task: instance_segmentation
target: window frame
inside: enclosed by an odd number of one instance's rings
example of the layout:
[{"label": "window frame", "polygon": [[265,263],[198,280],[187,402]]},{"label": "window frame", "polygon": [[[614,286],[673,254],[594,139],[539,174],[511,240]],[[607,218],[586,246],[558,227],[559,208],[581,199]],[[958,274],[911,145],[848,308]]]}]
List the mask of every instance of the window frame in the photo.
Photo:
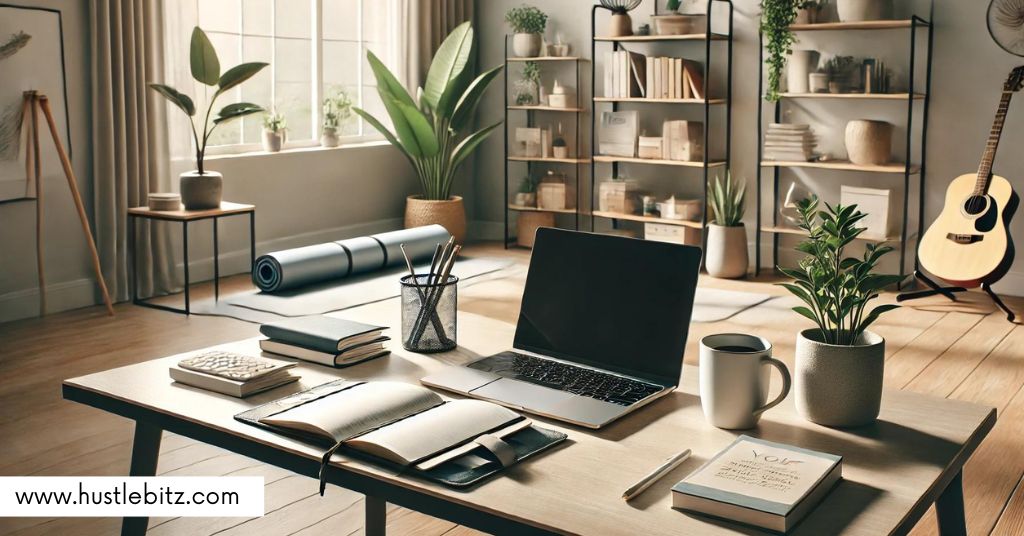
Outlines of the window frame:
[{"label": "window frame", "polygon": [[[312,16],[311,25],[311,64],[313,68],[311,83],[312,122],[315,127],[313,138],[307,140],[287,141],[283,151],[291,149],[306,149],[320,146],[319,135],[322,123],[322,115],[324,64],[323,0],[305,0],[310,3]],[[357,0],[357,47],[359,52],[356,63],[359,67],[356,74],[354,101],[353,106],[363,106],[364,88],[364,70],[362,64],[362,53],[366,46],[364,42],[364,33],[363,6],[364,2],[376,0]],[[342,135],[338,138],[345,144],[360,144],[380,141],[385,139],[383,135],[353,113],[353,120],[357,121],[358,135]],[[250,142],[208,146],[206,152],[208,156],[231,155],[258,152],[263,152],[262,142]],[[271,32],[269,36],[271,40],[271,59],[269,68],[271,72],[271,103],[275,101],[277,80],[276,76],[277,2],[271,1]],[[244,0],[237,0],[239,7],[238,34],[232,34],[239,37],[239,58],[243,57],[244,47],[244,35],[245,5]],[[231,91],[236,101],[241,100],[241,85]],[[227,32],[212,32],[225,34]]]}]

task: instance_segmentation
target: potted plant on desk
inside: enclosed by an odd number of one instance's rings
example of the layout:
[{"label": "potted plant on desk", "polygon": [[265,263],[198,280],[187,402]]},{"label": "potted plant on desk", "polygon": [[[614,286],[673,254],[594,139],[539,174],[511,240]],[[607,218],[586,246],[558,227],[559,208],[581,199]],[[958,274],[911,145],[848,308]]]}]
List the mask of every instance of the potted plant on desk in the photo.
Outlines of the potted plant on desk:
[{"label": "potted plant on desk", "polygon": [[862,257],[845,257],[845,248],[866,229],[857,225],[866,215],[852,206],[826,206],[827,210],[819,212],[817,196],[798,202],[801,221],[799,227],[809,234],[809,239],[798,245],[797,250],[808,255],[793,269],[778,269],[795,281],[781,284],[807,305],[793,308],[796,312],[814,322],[816,327],[799,332],[796,344],[795,393],[797,410],[809,421],[828,426],[847,427],[872,423],[879,414],[882,390],[885,354],[884,338],[866,329],[882,314],[898,307],[894,304],[883,304],[868,310],[868,303],[879,296],[882,289],[900,282],[904,276],[875,274],[874,270],[882,257],[894,249],[888,246],[868,244]]},{"label": "potted plant on desk", "polygon": [[406,157],[415,170],[423,189],[423,194],[406,197],[405,227],[441,224],[461,243],[465,241],[466,221],[462,197],[451,195],[452,183],[460,167],[483,141],[500,125],[501,121],[473,132],[474,111],[487,87],[501,71],[501,65],[474,77],[470,60],[473,56],[473,29],[467,21],[454,29],[440,46],[432,61],[418,102],[414,100],[396,78],[372,52],[367,52],[367,58],[376,78],[378,93],[394,127],[394,133],[366,111],[355,107],[355,112],[377,130]]},{"label": "potted plant on desk", "polygon": [[705,265],[709,276],[721,278],[741,278],[746,275],[748,266],[747,237],[745,227],[742,221],[745,211],[745,183],[735,184],[728,173],[724,185],[717,176],[711,191],[710,203],[715,218],[707,225],[707,247]]},{"label": "potted plant on desk", "polygon": [[194,119],[197,113],[195,102],[190,97],[167,85],[151,83],[150,87],[168,100],[188,116],[195,144],[197,169],[183,173],[179,177],[179,185],[182,202],[187,211],[220,207],[223,188],[223,176],[218,172],[205,169],[204,162],[208,140],[217,126],[234,119],[265,111],[262,107],[252,103],[242,102],[225,105],[211,120],[212,108],[218,97],[249,79],[269,64],[261,62],[243,63],[222,73],[216,52],[206,34],[197,25],[192,32],[190,47],[190,59],[191,75],[196,81],[216,89],[209,102],[201,123],[201,132]]},{"label": "potted plant on desk", "polygon": [[513,53],[519,57],[536,57],[540,55],[542,46],[542,35],[546,28],[547,15],[536,7],[524,5],[509,10],[505,16],[505,20],[513,30]]}]

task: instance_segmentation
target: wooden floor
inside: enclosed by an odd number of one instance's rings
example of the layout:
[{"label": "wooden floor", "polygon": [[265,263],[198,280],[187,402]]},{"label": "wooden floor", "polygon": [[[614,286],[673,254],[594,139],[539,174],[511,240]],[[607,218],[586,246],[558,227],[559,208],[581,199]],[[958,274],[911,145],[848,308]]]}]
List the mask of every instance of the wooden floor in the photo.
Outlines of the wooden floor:
[{"label": "wooden floor", "polygon": [[[256,325],[225,318],[184,316],[121,304],[112,320],[97,307],[0,325],[0,475],[118,475],[127,474],[132,426],[127,420],[60,399],[60,380],[258,334]],[[887,315],[873,328],[887,339],[886,383],[890,389],[904,389],[995,406],[1000,414],[995,428],[965,468],[964,479],[967,518],[970,534],[1024,535],[1024,326],[1010,324],[978,295],[970,295],[962,305],[930,299]],[[314,481],[183,437],[165,434],[158,471],[161,475],[257,475],[266,478],[266,517],[255,519],[196,518],[151,519],[150,535],[342,535],[362,533],[362,497],[333,486],[324,498],[318,497]],[[692,325],[685,360],[695,364],[697,340],[706,334],[727,331],[742,331],[765,336],[775,344],[775,355],[792,366],[795,331],[806,322],[787,309],[791,298],[774,300],[722,322]],[[512,322],[517,317],[522,281],[520,274],[498,285],[460,288],[460,309]],[[120,524],[117,519],[0,519],[0,534],[115,534]],[[394,506],[388,513],[389,534],[464,536],[478,532]],[[765,278],[735,282],[702,278],[701,285],[781,295],[785,292]],[[915,535],[936,534],[934,515],[930,512],[914,530]],[[221,286],[229,292],[248,287],[246,277],[233,277]],[[1011,299],[1011,306],[1024,311],[1022,299]],[[501,252],[500,247],[483,247],[489,255]],[[526,254],[518,250],[508,254],[525,261]],[[194,295],[201,297],[210,290],[199,286]]]}]

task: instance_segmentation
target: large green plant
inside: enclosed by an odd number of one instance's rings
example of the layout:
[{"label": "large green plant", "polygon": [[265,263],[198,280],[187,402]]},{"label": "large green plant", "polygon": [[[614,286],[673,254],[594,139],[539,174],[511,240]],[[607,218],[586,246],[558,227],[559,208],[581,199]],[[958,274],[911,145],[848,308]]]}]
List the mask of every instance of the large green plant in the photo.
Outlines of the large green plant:
[{"label": "large green plant", "polygon": [[724,183],[716,176],[714,183],[711,188],[711,197],[710,201],[714,217],[714,224],[721,226],[734,227],[742,225],[742,221],[745,211],[745,182],[734,183],[729,172]]},{"label": "large green plant", "polygon": [[419,90],[418,104],[377,57],[371,52],[367,52],[367,58],[377,80],[377,90],[394,127],[394,134],[378,120],[361,108],[354,108],[355,112],[380,132],[391,144],[400,149],[414,168],[420,180],[426,200],[448,200],[456,171],[480,144],[500,125],[501,121],[471,133],[474,111],[487,87],[500,72],[503,66],[498,66],[473,78],[470,59],[474,56],[473,31],[468,21],[454,29],[440,46],[431,63],[424,87]]},{"label": "large green plant", "polygon": [[524,5],[510,9],[505,16],[505,20],[513,30],[514,33],[522,33],[543,34],[546,28],[547,15],[539,9],[533,6]]},{"label": "large green plant", "polygon": [[846,257],[844,251],[865,229],[856,225],[867,215],[858,211],[856,205],[834,207],[826,203],[827,211],[818,211],[819,202],[816,196],[797,202],[801,220],[800,228],[809,233],[809,239],[799,244],[797,250],[808,255],[793,269],[778,268],[786,275],[793,278],[794,282],[780,284],[804,302],[806,306],[794,307],[794,311],[815,322],[820,330],[822,343],[851,346],[856,344],[860,336],[881,314],[900,307],[894,304],[879,305],[868,312],[867,304],[879,296],[880,291],[903,280],[904,276],[875,274],[874,270],[883,256],[892,251],[892,247],[875,244],[868,244],[862,257]]},{"label": "large green plant", "polygon": [[168,85],[152,83],[148,85],[182,110],[189,118],[196,150],[197,169],[200,174],[204,174],[204,159],[208,140],[217,126],[234,119],[264,111],[263,107],[247,102],[233,103],[223,107],[211,121],[211,115],[214,104],[218,97],[252,77],[269,64],[262,62],[251,62],[238,65],[221,73],[218,56],[207,35],[197,25],[192,32],[190,47],[190,64],[192,77],[197,81],[216,90],[210,99],[201,124],[201,135],[195,119],[197,111],[193,99]]}]

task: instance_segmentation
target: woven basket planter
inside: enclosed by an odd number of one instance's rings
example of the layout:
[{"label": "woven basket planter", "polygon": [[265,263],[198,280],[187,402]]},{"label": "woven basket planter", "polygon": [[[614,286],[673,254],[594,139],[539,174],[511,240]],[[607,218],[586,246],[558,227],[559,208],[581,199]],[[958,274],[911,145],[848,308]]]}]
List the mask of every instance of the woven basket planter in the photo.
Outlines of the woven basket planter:
[{"label": "woven basket planter", "polygon": [[459,196],[453,196],[448,200],[443,201],[422,199],[422,195],[407,196],[405,212],[405,227],[409,228],[435,224],[443,225],[455,238],[455,243],[464,244],[466,237],[466,219],[463,198]]}]

